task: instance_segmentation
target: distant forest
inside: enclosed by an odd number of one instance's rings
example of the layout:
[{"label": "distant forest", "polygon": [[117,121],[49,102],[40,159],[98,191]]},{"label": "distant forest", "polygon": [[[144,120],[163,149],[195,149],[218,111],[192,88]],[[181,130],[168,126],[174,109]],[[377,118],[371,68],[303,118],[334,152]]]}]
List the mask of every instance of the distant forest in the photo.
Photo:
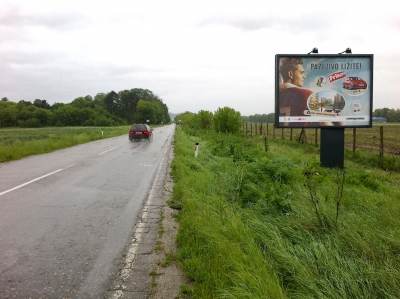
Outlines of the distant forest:
[{"label": "distant forest", "polygon": [[375,109],[373,116],[386,118],[386,121],[389,122],[400,122],[400,109],[381,108],[379,109]]},{"label": "distant forest", "polygon": [[273,123],[274,121],[274,113],[271,113],[267,114],[256,114],[248,116],[242,116],[243,121],[254,122],[260,123],[258,122],[266,122]]},{"label": "distant forest", "polygon": [[[379,117],[383,117],[385,118],[387,122],[400,122],[400,109],[382,108],[378,108],[380,109],[375,109],[374,113],[373,111],[373,116]],[[248,116],[242,116],[242,119],[249,122],[268,122],[273,123],[274,121],[274,113],[271,113],[267,114],[256,114]]]},{"label": "distant forest", "polygon": [[45,100],[41,99],[37,99],[32,102],[21,100],[17,102],[2,98],[0,101],[0,127],[33,127],[56,126],[114,126],[135,123],[142,123],[148,120],[152,124],[170,123],[170,118],[167,105],[151,91],[147,89],[136,88],[119,92],[99,93],[93,98],[91,95],[76,98],[70,103],[55,103],[51,105]]}]

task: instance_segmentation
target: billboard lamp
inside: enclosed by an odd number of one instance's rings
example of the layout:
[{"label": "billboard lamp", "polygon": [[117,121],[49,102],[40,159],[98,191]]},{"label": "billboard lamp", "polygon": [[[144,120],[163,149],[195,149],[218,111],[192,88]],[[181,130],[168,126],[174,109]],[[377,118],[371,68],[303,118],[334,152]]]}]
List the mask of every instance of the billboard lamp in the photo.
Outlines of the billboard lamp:
[{"label": "billboard lamp", "polygon": [[347,47],[349,48],[347,48],[343,51],[337,54],[343,54],[344,53],[348,54],[352,54],[352,52],[351,48]]},{"label": "billboard lamp", "polygon": [[319,48],[315,47],[308,53],[306,54],[318,54],[318,49]]}]

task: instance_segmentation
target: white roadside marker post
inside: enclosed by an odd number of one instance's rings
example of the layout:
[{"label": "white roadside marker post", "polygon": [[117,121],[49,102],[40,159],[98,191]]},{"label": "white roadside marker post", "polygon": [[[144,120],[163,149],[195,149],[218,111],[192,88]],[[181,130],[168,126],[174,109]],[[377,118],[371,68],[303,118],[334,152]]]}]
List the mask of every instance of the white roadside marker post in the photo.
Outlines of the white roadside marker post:
[{"label": "white roadside marker post", "polygon": [[195,149],[194,154],[195,158],[197,158],[199,150],[199,143],[197,143],[199,142],[195,143]]}]

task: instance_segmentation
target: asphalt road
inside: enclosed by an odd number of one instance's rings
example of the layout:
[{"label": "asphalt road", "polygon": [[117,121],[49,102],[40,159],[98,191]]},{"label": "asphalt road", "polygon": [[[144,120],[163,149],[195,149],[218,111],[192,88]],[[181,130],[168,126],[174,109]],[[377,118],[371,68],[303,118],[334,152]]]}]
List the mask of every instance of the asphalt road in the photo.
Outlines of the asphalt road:
[{"label": "asphalt road", "polygon": [[135,221],[153,181],[158,166],[171,143],[174,128],[173,125],[154,129],[153,141],[129,142],[127,135],[96,141],[47,154],[29,157],[18,161],[0,164],[0,298],[100,298],[107,289],[110,277],[115,270],[134,227]]}]

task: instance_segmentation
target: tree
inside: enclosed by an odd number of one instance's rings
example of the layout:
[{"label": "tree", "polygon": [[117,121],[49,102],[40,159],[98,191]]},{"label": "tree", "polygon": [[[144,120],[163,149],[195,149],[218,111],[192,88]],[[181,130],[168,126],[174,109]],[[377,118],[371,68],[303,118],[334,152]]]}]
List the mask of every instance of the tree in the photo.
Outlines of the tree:
[{"label": "tree", "polygon": [[178,124],[183,125],[183,126],[192,128],[195,127],[196,118],[196,114],[195,114],[191,112],[187,111],[186,112],[179,114],[175,116],[175,122]]},{"label": "tree", "polygon": [[16,117],[17,111],[17,107],[16,103],[12,102],[4,101],[0,101],[0,127],[10,127],[17,126],[17,121]]},{"label": "tree", "polygon": [[120,104],[120,98],[118,94],[116,92],[112,91],[111,92],[107,94],[104,98],[104,103],[106,110],[112,114],[116,114],[119,112]]},{"label": "tree", "polygon": [[139,100],[137,104],[136,112],[135,117],[136,122],[145,122],[148,120],[152,123],[159,123],[161,122],[161,118],[162,112],[160,108],[161,108],[156,102],[141,100]]},{"label": "tree", "polygon": [[87,96],[83,97],[79,97],[73,100],[71,104],[76,107],[79,108],[94,108],[95,106],[95,102],[94,104],[93,100],[91,96]]},{"label": "tree", "polygon": [[198,112],[196,116],[198,122],[198,126],[202,129],[211,129],[213,124],[213,113],[209,111],[202,110]]},{"label": "tree", "polygon": [[46,100],[35,99],[33,103],[33,105],[39,108],[50,109],[50,105],[48,104]]},{"label": "tree", "polygon": [[218,108],[214,115],[214,127],[217,132],[230,133],[238,133],[240,128],[241,123],[241,119],[240,112],[234,110],[234,109],[228,107],[224,107],[222,108]]}]

